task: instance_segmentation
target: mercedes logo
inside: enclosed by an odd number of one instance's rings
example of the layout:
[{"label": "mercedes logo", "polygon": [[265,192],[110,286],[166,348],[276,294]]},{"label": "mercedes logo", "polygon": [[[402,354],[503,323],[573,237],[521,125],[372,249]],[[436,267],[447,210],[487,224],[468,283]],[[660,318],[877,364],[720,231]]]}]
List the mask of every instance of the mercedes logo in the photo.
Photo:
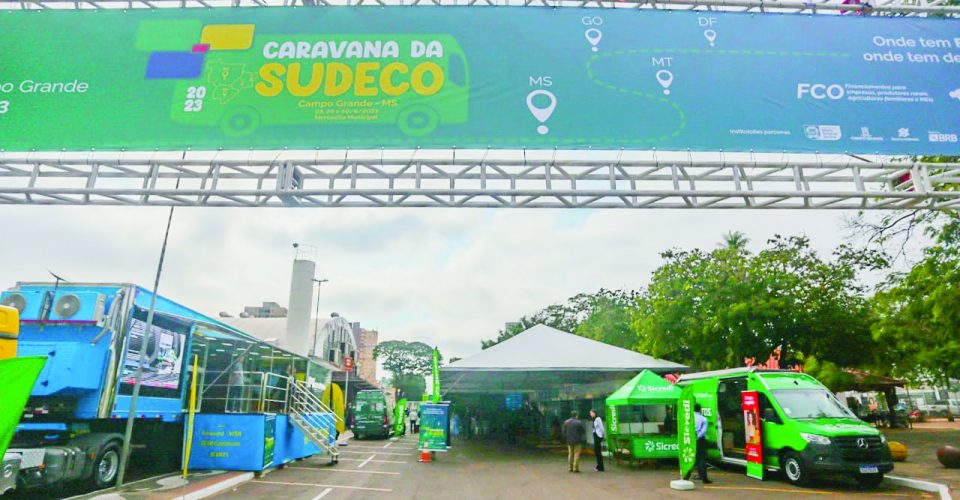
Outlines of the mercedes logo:
[{"label": "mercedes logo", "polygon": [[870,446],[865,438],[858,438],[857,443],[858,447],[862,449],[866,449]]}]

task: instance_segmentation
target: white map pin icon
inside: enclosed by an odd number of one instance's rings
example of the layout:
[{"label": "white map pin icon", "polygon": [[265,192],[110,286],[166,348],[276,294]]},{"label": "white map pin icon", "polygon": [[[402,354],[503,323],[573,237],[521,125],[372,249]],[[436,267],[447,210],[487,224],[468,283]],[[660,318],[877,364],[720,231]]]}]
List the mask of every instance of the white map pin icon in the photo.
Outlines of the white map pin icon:
[{"label": "white map pin icon", "polygon": [[669,88],[671,84],[673,79],[673,74],[669,71],[664,69],[657,71],[656,76],[657,80],[661,85],[664,88],[663,93],[669,96],[670,92]]},{"label": "white map pin icon", "polygon": [[[526,101],[528,109],[539,122],[544,123],[550,118],[556,106],[557,100],[554,94],[546,90],[539,89],[531,92],[527,95]],[[541,95],[549,98],[549,104],[545,107],[537,107],[534,103],[534,98]],[[541,125],[537,128],[537,132],[542,135],[547,133],[550,129],[545,125]]]},{"label": "white map pin icon", "polygon": [[585,30],[584,34],[587,40],[592,46],[591,50],[595,52],[599,50],[597,46],[602,38],[602,33],[599,29],[593,28]]},{"label": "white map pin icon", "polygon": [[708,41],[710,45],[710,46],[714,46],[714,42],[715,42],[717,38],[717,32],[711,29],[708,29],[704,31],[704,35],[705,37]]}]

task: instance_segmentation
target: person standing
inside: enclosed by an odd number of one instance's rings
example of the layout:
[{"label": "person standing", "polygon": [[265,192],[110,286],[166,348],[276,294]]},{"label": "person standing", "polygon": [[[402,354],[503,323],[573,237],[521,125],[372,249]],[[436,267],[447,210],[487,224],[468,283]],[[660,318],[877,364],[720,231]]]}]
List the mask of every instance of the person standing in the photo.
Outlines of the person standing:
[{"label": "person standing", "polygon": [[[701,406],[698,402],[694,407],[694,414],[696,438],[696,466],[698,474],[698,478],[705,484],[709,484],[713,482],[707,478],[707,446],[705,438],[707,427],[707,420],[702,414],[702,410]],[[685,480],[689,479],[690,473],[693,471],[688,471],[684,478]]]},{"label": "person standing", "polygon": [[605,429],[603,421],[596,410],[592,409],[590,411],[591,420],[593,418],[593,436],[594,450],[596,461],[595,472],[604,472],[604,467],[602,451],[602,442],[605,437]]},{"label": "person standing", "polygon": [[419,433],[419,423],[418,425],[419,417],[418,412],[416,407],[412,407],[410,411],[409,416],[410,421],[411,433],[415,434]]},{"label": "person standing", "polygon": [[582,450],[582,446],[585,436],[585,427],[582,421],[578,419],[578,412],[574,410],[571,414],[570,418],[565,421],[562,428],[562,433],[568,448],[568,460],[569,472],[579,473],[580,454]]}]

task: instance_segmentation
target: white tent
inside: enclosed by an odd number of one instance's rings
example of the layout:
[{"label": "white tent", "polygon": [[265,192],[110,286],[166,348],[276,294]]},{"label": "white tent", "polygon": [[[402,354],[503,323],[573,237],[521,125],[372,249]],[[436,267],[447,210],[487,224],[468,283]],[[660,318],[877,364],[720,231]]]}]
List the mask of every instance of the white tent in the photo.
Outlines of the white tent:
[{"label": "white tent", "polygon": [[659,373],[682,372],[688,370],[685,366],[562,331],[540,324],[474,355],[457,361],[441,368],[443,392],[501,392],[539,390],[566,384],[576,384],[584,386],[622,379],[626,381],[644,369]]}]

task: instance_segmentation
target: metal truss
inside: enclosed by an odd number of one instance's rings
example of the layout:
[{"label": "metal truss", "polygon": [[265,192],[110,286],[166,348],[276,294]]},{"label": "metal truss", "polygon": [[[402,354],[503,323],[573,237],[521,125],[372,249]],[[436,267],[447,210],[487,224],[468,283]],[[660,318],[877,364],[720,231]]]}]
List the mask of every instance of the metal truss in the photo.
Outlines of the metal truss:
[{"label": "metal truss", "polygon": [[0,10],[67,9],[127,9],[265,7],[360,6],[380,7],[387,6],[447,6],[548,7],[555,8],[568,7],[614,9],[663,9],[686,10],[832,14],[865,14],[899,16],[935,15],[956,17],[960,15],[960,7],[948,6],[946,0],[696,0],[526,0],[17,0],[0,0]]},{"label": "metal truss", "polygon": [[850,156],[672,153],[668,152],[540,150],[386,150],[342,151],[308,151],[105,153],[0,153],[0,204],[279,207],[499,207],[528,208],[738,208],[761,209],[894,209],[917,208],[943,210],[960,208],[960,163],[926,163]]}]

